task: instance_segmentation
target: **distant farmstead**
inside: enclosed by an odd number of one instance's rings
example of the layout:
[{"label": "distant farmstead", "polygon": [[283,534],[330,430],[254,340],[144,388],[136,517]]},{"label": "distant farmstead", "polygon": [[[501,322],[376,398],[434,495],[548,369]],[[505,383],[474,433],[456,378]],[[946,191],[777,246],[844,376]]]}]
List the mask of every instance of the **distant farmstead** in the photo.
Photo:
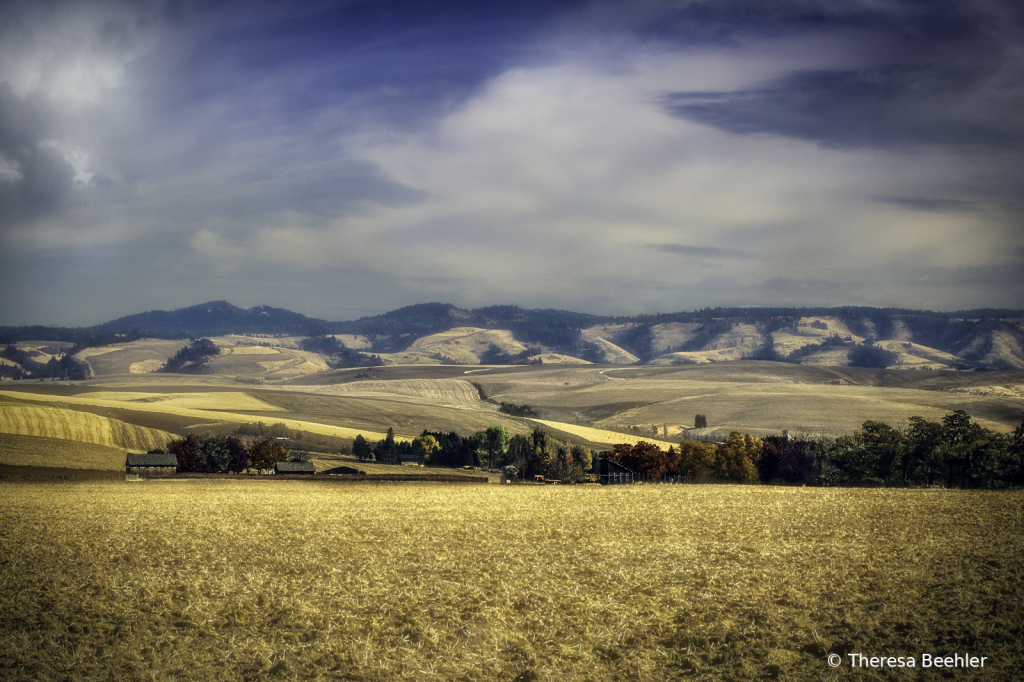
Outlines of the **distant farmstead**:
[{"label": "distant farmstead", "polygon": [[310,462],[277,462],[274,469],[276,474],[307,474],[311,475],[316,473],[314,464]]},{"label": "distant farmstead", "polygon": [[178,463],[176,453],[151,453],[145,454],[127,453],[126,462],[126,474],[172,474],[177,472]]}]

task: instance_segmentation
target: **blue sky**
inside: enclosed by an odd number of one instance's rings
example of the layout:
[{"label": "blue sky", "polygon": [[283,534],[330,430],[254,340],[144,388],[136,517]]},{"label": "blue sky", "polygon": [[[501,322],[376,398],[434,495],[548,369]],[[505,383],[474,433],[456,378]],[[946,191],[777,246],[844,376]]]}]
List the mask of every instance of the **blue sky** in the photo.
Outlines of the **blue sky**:
[{"label": "blue sky", "polygon": [[444,301],[467,307],[504,303],[612,314],[684,310],[716,305],[872,305],[923,308],[1024,307],[1024,9],[1017,1],[847,0],[581,2],[6,2],[0,18],[0,324],[91,324],[134,312],[226,299],[243,306],[267,304],[330,319],[347,319],[419,302]]}]

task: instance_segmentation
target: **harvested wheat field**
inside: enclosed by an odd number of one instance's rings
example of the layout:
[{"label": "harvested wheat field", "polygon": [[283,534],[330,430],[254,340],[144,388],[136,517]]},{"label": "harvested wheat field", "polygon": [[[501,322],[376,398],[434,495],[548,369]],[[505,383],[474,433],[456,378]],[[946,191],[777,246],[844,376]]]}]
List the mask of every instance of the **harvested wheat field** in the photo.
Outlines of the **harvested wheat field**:
[{"label": "harvested wheat field", "polygon": [[167,432],[126,423],[119,420],[78,411],[32,405],[1,403],[0,408],[0,433],[28,436],[35,436],[94,444],[110,447],[125,448],[144,452],[150,449],[162,447],[176,436]]},{"label": "harvested wheat field", "polygon": [[[911,657],[920,668],[924,654],[985,656],[985,667],[956,670],[956,679],[1010,680],[1023,668],[1022,493],[829,489],[730,486],[540,487],[527,486],[337,485],[282,481],[273,486],[252,482],[167,481],[146,483],[3,484],[0,544],[0,669],[5,679],[430,680],[828,680],[852,677],[848,654]],[[859,668],[865,679],[903,676]],[[828,667],[829,652],[843,657],[840,669]],[[932,667],[914,679],[940,679]]]},{"label": "harvested wheat field", "polygon": [[49,437],[18,435],[0,432],[0,465],[43,467],[55,467],[80,470],[87,469],[91,470],[124,471],[126,451],[122,448]]}]

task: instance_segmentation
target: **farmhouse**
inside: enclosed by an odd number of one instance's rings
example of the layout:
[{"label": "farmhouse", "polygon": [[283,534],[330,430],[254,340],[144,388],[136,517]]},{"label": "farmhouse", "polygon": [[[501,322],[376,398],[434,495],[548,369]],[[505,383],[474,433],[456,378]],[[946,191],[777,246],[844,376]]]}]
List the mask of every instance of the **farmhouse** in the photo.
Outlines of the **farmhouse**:
[{"label": "farmhouse", "polygon": [[126,462],[126,474],[175,474],[178,466],[177,457],[174,453],[151,453],[147,454],[127,453]]},{"label": "farmhouse", "polygon": [[274,470],[276,474],[307,474],[311,475],[316,474],[314,464],[310,462],[279,462],[275,464]]},{"label": "farmhouse", "polygon": [[606,457],[601,457],[598,461],[600,480],[600,484],[605,485],[630,485],[636,480],[637,476],[632,470]]}]

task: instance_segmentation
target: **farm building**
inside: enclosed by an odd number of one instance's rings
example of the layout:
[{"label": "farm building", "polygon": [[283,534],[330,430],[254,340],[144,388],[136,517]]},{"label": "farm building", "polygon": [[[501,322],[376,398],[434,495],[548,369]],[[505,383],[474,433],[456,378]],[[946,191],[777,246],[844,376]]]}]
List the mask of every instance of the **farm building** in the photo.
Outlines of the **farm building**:
[{"label": "farm building", "polygon": [[637,477],[636,473],[630,469],[606,457],[601,457],[598,461],[600,480],[601,485],[628,485],[633,483]]},{"label": "farm building", "polygon": [[367,472],[348,466],[339,466],[334,468],[323,471],[322,474],[333,475],[365,475]]},{"label": "farm building", "polygon": [[126,462],[126,474],[175,474],[178,466],[177,457],[174,453],[151,453],[147,454],[127,453]]},{"label": "farm building", "polygon": [[309,462],[279,462],[275,464],[274,470],[276,474],[315,474],[315,468],[313,463]]}]

